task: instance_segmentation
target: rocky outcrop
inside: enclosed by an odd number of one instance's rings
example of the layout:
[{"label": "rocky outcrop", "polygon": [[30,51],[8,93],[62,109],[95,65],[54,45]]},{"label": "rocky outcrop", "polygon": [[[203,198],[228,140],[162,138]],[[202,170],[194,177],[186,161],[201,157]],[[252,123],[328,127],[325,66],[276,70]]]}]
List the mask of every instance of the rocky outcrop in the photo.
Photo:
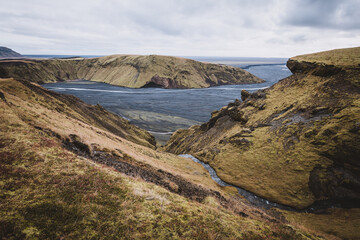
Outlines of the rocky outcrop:
[{"label": "rocky outcrop", "polygon": [[339,73],[346,70],[352,69],[357,70],[360,66],[360,48],[349,48],[345,49],[341,49],[333,51],[329,51],[312,54],[303,55],[294,57],[288,60],[287,67],[294,73],[300,73],[304,74],[309,73],[316,76],[330,77],[331,76]]},{"label": "rocky outcrop", "polygon": [[83,79],[100,82],[104,82],[115,85],[134,88],[149,87],[176,88],[201,88],[221,85],[232,84],[258,83],[264,81],[242,69],[229,66],[198,62],[193,60],[175,57],[154,55],[146,56],[124,55],[113,55],[111,56],[88,59],[82,58],[60,59],[42,59],[0,60],[0,77],[6,78],[11,77],[39,83],[44,83],[68,80]]},{"label": "rocky outcrop", "polygon": [[13,50],[6,47],[1,47],[0,45],[0,58],[12,58],[23,57],[22,55],[14,51]]},{"label": "rocky outcrop", "polygon": [[360,48],[337,50],[291,58],[287,64],[294,75],[280,81],[269,89],[259,91],[251,94],[245,91],[242,92],[243,102],[237,101],[212,113],[212,118],[206,123],[200,126],[194,126],[186,130],[177,130],[165,147],[167,151],[178,154],[189,153],[210,164],[224,181],[237,185],[270,200],[301,209],[317,202],[328,201],[345,206],[358,206],[360,201],[360,98]]},{"label": "rocky outcrop", "polygon": [[312,75],[319,76],[328,77],[336,74],[341,72],[342,68],[338,66],[330,65],[323,64],[314,62],[299,61],[294,59],[289,59],[287,63],[287,67],[295,74],[296,73],[301,73],[303,74],[312,72]]}]

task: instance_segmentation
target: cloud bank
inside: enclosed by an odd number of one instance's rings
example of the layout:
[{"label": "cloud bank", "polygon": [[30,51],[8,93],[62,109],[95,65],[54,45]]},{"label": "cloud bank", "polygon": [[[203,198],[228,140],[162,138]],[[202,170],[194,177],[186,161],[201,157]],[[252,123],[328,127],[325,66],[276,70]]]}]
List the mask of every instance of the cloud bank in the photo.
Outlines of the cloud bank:
[{"label": "cloud bank", "polygon": [[360,37],[360,0],[294,0],[290,1],[280,0],[185,0],[181,1],[171,0],[109,0],[105,1],[95,0],[64,0],[60,1],[38,0],[27,1],[23,0],[0,0],[0,45],[6,46],[24,54],[73,54],[104,55],[117,53],[134,54],[155,54],[185,56],[229,56],[270,57],[289,57],[300,54],[332,49],[359,46]]}]

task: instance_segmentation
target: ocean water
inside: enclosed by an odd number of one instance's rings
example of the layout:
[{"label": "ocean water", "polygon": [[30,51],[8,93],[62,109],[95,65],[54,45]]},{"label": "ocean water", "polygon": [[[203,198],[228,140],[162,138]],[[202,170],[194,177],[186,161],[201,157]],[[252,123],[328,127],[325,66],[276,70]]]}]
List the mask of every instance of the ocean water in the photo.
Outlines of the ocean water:
[{"label": "ocean water", "polygon": [[47,55],[35,54],[33,55],[23,55],[24,57],[33,58],[43,58],[47,59],[52,58],[72,58],[76,57],[91,58],[100,57],[103,55]]},{"label": "ocean water", "polygon": [[[240,90],[244,89],[251,92],[269,87],[281,79],[292,74],[285,65],[285,60],[282,62],[273,62],[235,61],[233,59],[231,65],[243,68],[257,76],[267,81],[259,84],[248,84],[240,85],[222,86],[200,89],[168,89],[154,88],[134,89],[109,85],[109,84],[93,82],[84,80],[69,82],[63,82],[44,84],[43,86],[54,91],[73,95],[90,104],[100,104],[105,108],[127,119],[134,124],[151,132],[161,144],[168,140],[172,132],[180,128],[187,128],[193,125],[201,124],[209,120],[212,111],[217,110],[235,100],[241,98]],[[208,63],[211,60],[221,62],[217,59],[207,59]]]}]

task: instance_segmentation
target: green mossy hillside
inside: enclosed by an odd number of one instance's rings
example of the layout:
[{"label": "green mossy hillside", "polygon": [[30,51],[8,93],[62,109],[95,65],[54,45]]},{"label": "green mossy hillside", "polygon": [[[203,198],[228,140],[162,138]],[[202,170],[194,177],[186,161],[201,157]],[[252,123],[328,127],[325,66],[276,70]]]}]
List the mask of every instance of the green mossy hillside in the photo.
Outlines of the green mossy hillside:
[{"label": "green mossy hillside", "polygon": [[[219,110],[212,113],[212,118],[206,123],[200,126],[194,126],[186,130],[177,130],[164,149],[175,154],[189,153],[210,164],[224,181],[234,184],[272,201],[302,209],[320,201],[335,202],[352,206],[360,201],[360,99],[360,67],[350,63],[352,58],[356,65],[359,60],[359,48],[339,50],[318,54],[292,58],[288,64],[294,75],[280,81],[268,89],[251,94],[246,92],[242,94],[243,102],[238,100]],[[303,66],[303,60],[315,59],[323,64]],[[341,61],[337,66],[336,59],[348,59]],[[334,66],[325,65],[330,61]],[[327,56],[332,56],[323,60]]]}]

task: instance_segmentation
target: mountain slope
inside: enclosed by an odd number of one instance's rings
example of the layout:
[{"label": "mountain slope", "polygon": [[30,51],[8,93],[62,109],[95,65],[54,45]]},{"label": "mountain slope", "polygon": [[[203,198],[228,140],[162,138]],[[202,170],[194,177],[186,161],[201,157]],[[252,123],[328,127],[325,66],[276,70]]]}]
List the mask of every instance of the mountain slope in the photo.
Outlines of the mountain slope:
[{"label": "mountain slope", "polygon": [[13,77],[19,79],[23,79],[40,83],[44,83],[67,80],[84,79],[93,81],[104,82],[115,85],[134,88],[149,87],[178,88],[201,88],[220,85],[233,84],[258,83],[264,81],[242,69],[229,66],[207,63],[176,57],[151,55],[149,56],[124,55],[113,55],[104,57],[88,59],[81,58],[61,59],[41,59],[6,60],[0,61],[0,77],[6,78]]},{"label": "mountain slope", "polygon": [[119,239],[220,239],[317,239],[305,231],[284,224],[281,219],[259,209],[251,207],[238,197],[232,189],[219,187],[202,167],[188,159],[152,149],[152,139],[147,132],[133,126],[98,106],[90,106],[71,96],[51,92],[33,83],[11,79],[0,79],[0,238],[5,239],[100,239],[104,238]]},{"label": "mountain slope", "polygon": [[288,66],[294,74],[268,89],[251,94],[242,91],[243,102],[237,101],[212,113],[212,117],[208,123],[185,130],[178,130],[164,148],[171,153],[190,153],[213,166],[223,180],[246,189],[270,200],[301,209],[317,202],[331,204],[338,203],[347,206],[358,206],[360,198],[360,164],[359,160],[360,148],[360,65],[360,48],[351,48],[295,57],[288,60]]},{"label": "mountain slope", "polygon": [[22,55],[14,51],[13,50],[6,47],[4,47],[0,46],[0,58],[9,58],[18,57],[22,57]]}]

